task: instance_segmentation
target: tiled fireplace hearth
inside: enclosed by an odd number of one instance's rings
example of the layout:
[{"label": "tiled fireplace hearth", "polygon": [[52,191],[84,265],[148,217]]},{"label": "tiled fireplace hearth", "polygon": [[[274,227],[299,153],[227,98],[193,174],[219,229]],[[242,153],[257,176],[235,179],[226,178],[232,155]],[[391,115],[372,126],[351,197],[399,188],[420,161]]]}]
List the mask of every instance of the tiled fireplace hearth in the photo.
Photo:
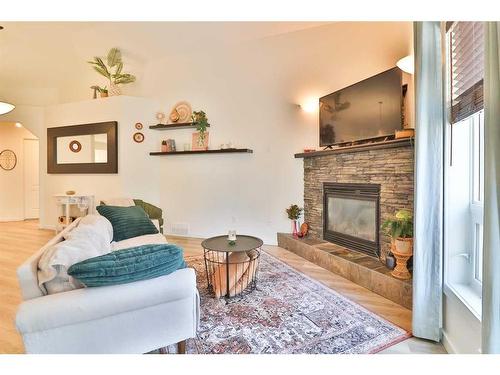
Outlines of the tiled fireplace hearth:
[{"label": "tiled fireplace hearth", "polygon": [[412,292],[411,280],[402,281],[393,277],[383,263],[390,248],[390,238],[381,230],[381,223],[400,209],[413,210],[413,193],[414,147],[411,139],[400,139],[376,144],[356,146],[344,148],[296,155],[297,158],[304,158],[304,219],[309,225],[309,236],[304,239],[297,239],[285,234],[278,234],[278,242],[279,246],[290,250],[320,266],[340,275],[401,305],[411,308]]}]

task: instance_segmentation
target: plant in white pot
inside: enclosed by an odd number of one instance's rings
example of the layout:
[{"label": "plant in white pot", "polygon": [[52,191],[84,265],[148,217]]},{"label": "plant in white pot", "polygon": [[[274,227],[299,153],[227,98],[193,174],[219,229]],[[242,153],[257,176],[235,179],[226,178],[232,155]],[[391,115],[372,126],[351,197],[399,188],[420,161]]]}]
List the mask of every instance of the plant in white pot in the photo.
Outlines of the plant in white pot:
[{"label": "plant in white pot", "polygon": [[100,57],[94,57],[94,61],[88,61],[89,64],[93,65],[93,69],[101,75],[108,79],[110,88],[108,89],[110,95],[120,95],[121,91],[119,85],[133,83],[136,79],[135,75],[123,73],[123,65],[121,51],[117,48],[113,48],[108,52],[106,65]]},{"label": "plant in white pot", "polygon": [[408,279],[412,277],[407,268],[407,262],[413,253],[413,217],[410,211],[406,210],[398,210],[393,218],[385,220],[381,227],[392,237],[392,246],[391,251],[396,259],[396,266],[392,273],[393,276],[402,279]]}]

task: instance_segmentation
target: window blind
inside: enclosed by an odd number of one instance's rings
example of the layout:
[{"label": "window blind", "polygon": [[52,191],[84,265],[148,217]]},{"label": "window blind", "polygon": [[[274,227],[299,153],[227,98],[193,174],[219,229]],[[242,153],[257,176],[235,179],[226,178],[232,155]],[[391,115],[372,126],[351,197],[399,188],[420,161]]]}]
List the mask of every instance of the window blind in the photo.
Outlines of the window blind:
[{"label": "window blind", "polygon": [[484,28],[482,22],[454,22],[449,29],[450,53],[451,111],[451,124],[460,121],[483,108],[483,88],[484,66]]}]

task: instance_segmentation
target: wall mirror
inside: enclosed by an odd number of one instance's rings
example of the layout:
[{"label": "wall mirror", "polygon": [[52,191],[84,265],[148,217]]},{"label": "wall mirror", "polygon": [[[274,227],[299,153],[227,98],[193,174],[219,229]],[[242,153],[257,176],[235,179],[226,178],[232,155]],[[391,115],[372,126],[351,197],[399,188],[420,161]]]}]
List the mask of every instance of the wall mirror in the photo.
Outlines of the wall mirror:
[{"label": "wall mirror", "polygon": [[107,122],[50,128],[47,129],[48,173],[118,173],[117,142],[117,121],[112,122]]}]

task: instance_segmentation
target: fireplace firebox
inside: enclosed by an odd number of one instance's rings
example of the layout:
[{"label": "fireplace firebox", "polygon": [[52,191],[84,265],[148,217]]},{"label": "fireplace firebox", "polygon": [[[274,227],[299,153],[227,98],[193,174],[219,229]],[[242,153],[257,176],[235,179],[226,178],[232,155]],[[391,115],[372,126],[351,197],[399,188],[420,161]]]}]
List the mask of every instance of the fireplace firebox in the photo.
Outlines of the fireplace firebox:
[{"label": "fireplace firebox", "polygon": [[331,242],[366,254],[375,257],[379,257],[380,251],[379,233],[380,221],[380,184],[342,183],[328,183],[323,183],[323,235],[324,239]]}]

